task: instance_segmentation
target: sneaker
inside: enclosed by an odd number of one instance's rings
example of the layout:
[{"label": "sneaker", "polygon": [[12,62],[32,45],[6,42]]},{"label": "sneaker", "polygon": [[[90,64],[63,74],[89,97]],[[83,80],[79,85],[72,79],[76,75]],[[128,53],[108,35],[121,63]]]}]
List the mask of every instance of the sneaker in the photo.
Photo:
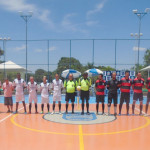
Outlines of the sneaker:
[{"label": "sneaker", "polygon": [[132,117],[133,116],[136,114],[132,113]]},{"label": "sneaker", "polygon": [[84,115],[84,112],[81,112],[81,115]]},{"label": "sneaker", "polygon": [[141,116],[143,116],[143,114],[141,113],[138,114]]},{"label": "sneaker", "polygon": [[112,114],[108,113],[107,112],[107,116],[110,116]]},{"label": "sneaker", "polygon": [[117,113],[114,113],[114,116],[117,116]]},{"label": "sneaker", "polygon": [[102,113],[102,115],[107,115],[104,113]]},{"label": "sneaker", "polygon": [[129,116],[129,113],[125,114],[128,116]]},{"label": "sneaker", "polygon": [[66,114],[68,114],[67,110],[65,113]]},{"label": "sneaker", "polygon": [[43,111],[41,111],[41,114],[43,114]]},{"label": "sneaker", "polygon": [[147,113],[143,115],[146,117],[149,115]]},{"label": "sneaker", "polygon": [[87,115],[90,115],[90,112],[87,112]]},{"label": "sneaker", "polygon": [[8,110],[7,113],[10,113],[10,110]]},{"label": "sneaker", "polygon": [[19,111],[16,111],[12,113],[16,114],[19,113],[17,112]]},{"label": "sneaker", "polygon": [[38,114],[38,112],[35,112],[35,114]]},{"label": "sneaker", "polygon": [[28,113],[31,114],[31,112]]},{"label": "sneaker", "polygon": [[98,115],[98,112],[96,112],[96,115]]},{"label": "sneaker", "polygon": [[72,114],[74,114],[74,111],[72,111]]},{"label": "sneaker", "polygon": [[59,115],[62,115],[61,111],[60,110]]},{"label": "sneaker", "polygon": [[49,110],[48,113],[49,114],[50,114]]},{"label": "sneaker", "polygon": [[121,113],[117,114],[120,116],[121,116]]},{"label": "sneaker", "polygon": [[24,112],[24,114],[27,114],[27,112]]},{"label": "sneaker", "polygon": [[52,115],[56,112],[52,111],[51,115]]}]

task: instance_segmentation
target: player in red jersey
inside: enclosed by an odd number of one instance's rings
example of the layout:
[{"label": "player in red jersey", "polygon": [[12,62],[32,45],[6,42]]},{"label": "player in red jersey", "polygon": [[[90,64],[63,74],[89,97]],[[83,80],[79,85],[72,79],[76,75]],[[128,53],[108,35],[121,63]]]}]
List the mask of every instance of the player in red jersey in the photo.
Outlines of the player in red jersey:
[{"label": "player in red jersey", "polygon": [[99,106],[99,102],[103,103],[102,104],[102,114],[104,114],[104,106],[105,108],[104,101],[104,97],[105,93],[104,92],[106,84],[106,82],[107,81],[103,80],[103,74],[100,74],[97,80],[96,81],[95,85],[96,93],[96,114],[98,115]]},{"label": "player in red jersey", "polygon": [[143,103],[143,94],[142,89],[144,85],[144,79],[142,77],[141,73],[138,73],[136,78],[134,79],[132,84],[132,88],[134,92],[133,98],[132,113],[134,116],[134,111],[136,102],[139,98],[140,104],[140,114],[138,115],[142,115]]},{"label": "player in red jersey", "polygon": [[123,103],[126,102],[127,115],[129,115],[129,110],[130,96],[130,90],[132,81],[133,80],[129,79],[129,71],[126,71],[125,73],[125,77],[121,79],[120,84],[121,95],[120,100],[119,111],[119,115],[121,115],[121,111]]}]

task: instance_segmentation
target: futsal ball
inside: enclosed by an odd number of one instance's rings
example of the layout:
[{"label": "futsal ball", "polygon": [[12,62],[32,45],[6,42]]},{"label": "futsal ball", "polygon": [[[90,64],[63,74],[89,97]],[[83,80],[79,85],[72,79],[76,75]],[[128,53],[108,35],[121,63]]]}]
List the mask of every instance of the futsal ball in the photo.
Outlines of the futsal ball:
[{"label": "futsal ball", "polygon": [[77,86],[77,90],[80,91],[81,90],[81,86]]}]

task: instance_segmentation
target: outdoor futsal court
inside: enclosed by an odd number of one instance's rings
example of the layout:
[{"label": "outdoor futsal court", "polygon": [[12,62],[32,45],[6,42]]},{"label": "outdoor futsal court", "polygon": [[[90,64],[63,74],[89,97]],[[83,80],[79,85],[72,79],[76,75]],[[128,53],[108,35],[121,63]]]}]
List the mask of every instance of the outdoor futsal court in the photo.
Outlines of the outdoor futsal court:
[{"label": "outdoor futsal court", "polygon": [[[4,113],[7,111],[3,104],[0,104],[0,111],[1,109],[0,118],[0,139],[1,143],[0,148],[2,150],[30,150],[28,149],[37,150],[47,149],[56,150],[98,150],[102,149],[107,150],[129,150],[133,149],[140,150],[149,150],[150,143],[149,135],[150,137],[150,117],[139,116],[139,107],[137,104],[136,107],[135,116],[126,116],[126,107],[124,104],[122,111],[122,116],[109,116],[95,115],[95,104],[90,104],[90,109],[91,115],[80,116],[80,109],[76,104],[75,109],[75,114],[61,114],[63,115],[55,114],[56,115],[46,114],[34,114],[34,106],[32,106],[32,114],[25,114],[21,103],[20,105],[19,114],[12,114]],[[65,104],[63,104],[62,107],[63,113],[65,110]],[[38,110],[40,113],[41,108],[39,103],[38,106]],[[107,111],[107,106],[105,103],[105,111]],[[111,113],[113,113],[113,107],[111,107]],[[47,112],[46,106],[45,108],[45,113]],[[69,105],[70,110],[71,112],[71,105]],[[131,106],[130,108],[130,115],[131,113]],[[56,105],[56,111],[58,109]],[[27,108],[28,110],[28,103]],[[101,104],[100,109],[101,111]]]}]

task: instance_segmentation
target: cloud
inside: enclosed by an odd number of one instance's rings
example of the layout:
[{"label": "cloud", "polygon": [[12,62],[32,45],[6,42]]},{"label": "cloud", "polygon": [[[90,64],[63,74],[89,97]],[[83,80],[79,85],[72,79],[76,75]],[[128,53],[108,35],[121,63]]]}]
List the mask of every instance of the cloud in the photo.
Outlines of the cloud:
[{"label": "cloud", "polygon": [[54,46],[53,46],[49,48],[49,51],[55,51],[57,48]]},{"label": "cloud", "polygon": [[[139,47],[139,51],[145,51],[147,49],[145,48]],[[133,51],[138,51],[138,47],[133,47]]]},{"label": "cloud", "polygon": [[44,10],[37,7],[37,6],[33,4],[29,4],[25,1],[27,0],[0,0],[0,6],[4,9],[11,12],[15,12],[15,13],[19,11],[27,12],[29,11],[33,11],[35,17],[41,21],[48,24],[50,28],[54,28],[55,27],[53,22],[50,18],[50,10],[44,9]]},{"label": "cloud", "polygon": [[86,24],[88,26],[92,26],[98,24],[98,21],[87,21]]},{"label": "cloud", "polygon": [[71,13],[66,15],[65,15],[61,23],[61,27],[67,31],[76,32],[87,33],[87,30],[83,29],[82,28],[81,26],[85,23],[74,23],[71,21],[72,20],[70,19],[75,20],[73,19],[72,18],[78,15],[75,13]]},{"label": "cloud", "polygon": [[104,0],[104,1],[96,5],[94,9],[93,10],[89,10],[87,13],[87,18],[88,18],[92,15],[101,11],[103,8],[106,1],[107,0]]},{"label": "cloud", "polygon": [[38,53],[40,53],[44,51],[41,49],[35,49],[34,51]]},{"label": "cloud", "polygon": [[13,48],[15,51],[22,51],[26,49],[26,45],[24,43],[22,46]]}]

